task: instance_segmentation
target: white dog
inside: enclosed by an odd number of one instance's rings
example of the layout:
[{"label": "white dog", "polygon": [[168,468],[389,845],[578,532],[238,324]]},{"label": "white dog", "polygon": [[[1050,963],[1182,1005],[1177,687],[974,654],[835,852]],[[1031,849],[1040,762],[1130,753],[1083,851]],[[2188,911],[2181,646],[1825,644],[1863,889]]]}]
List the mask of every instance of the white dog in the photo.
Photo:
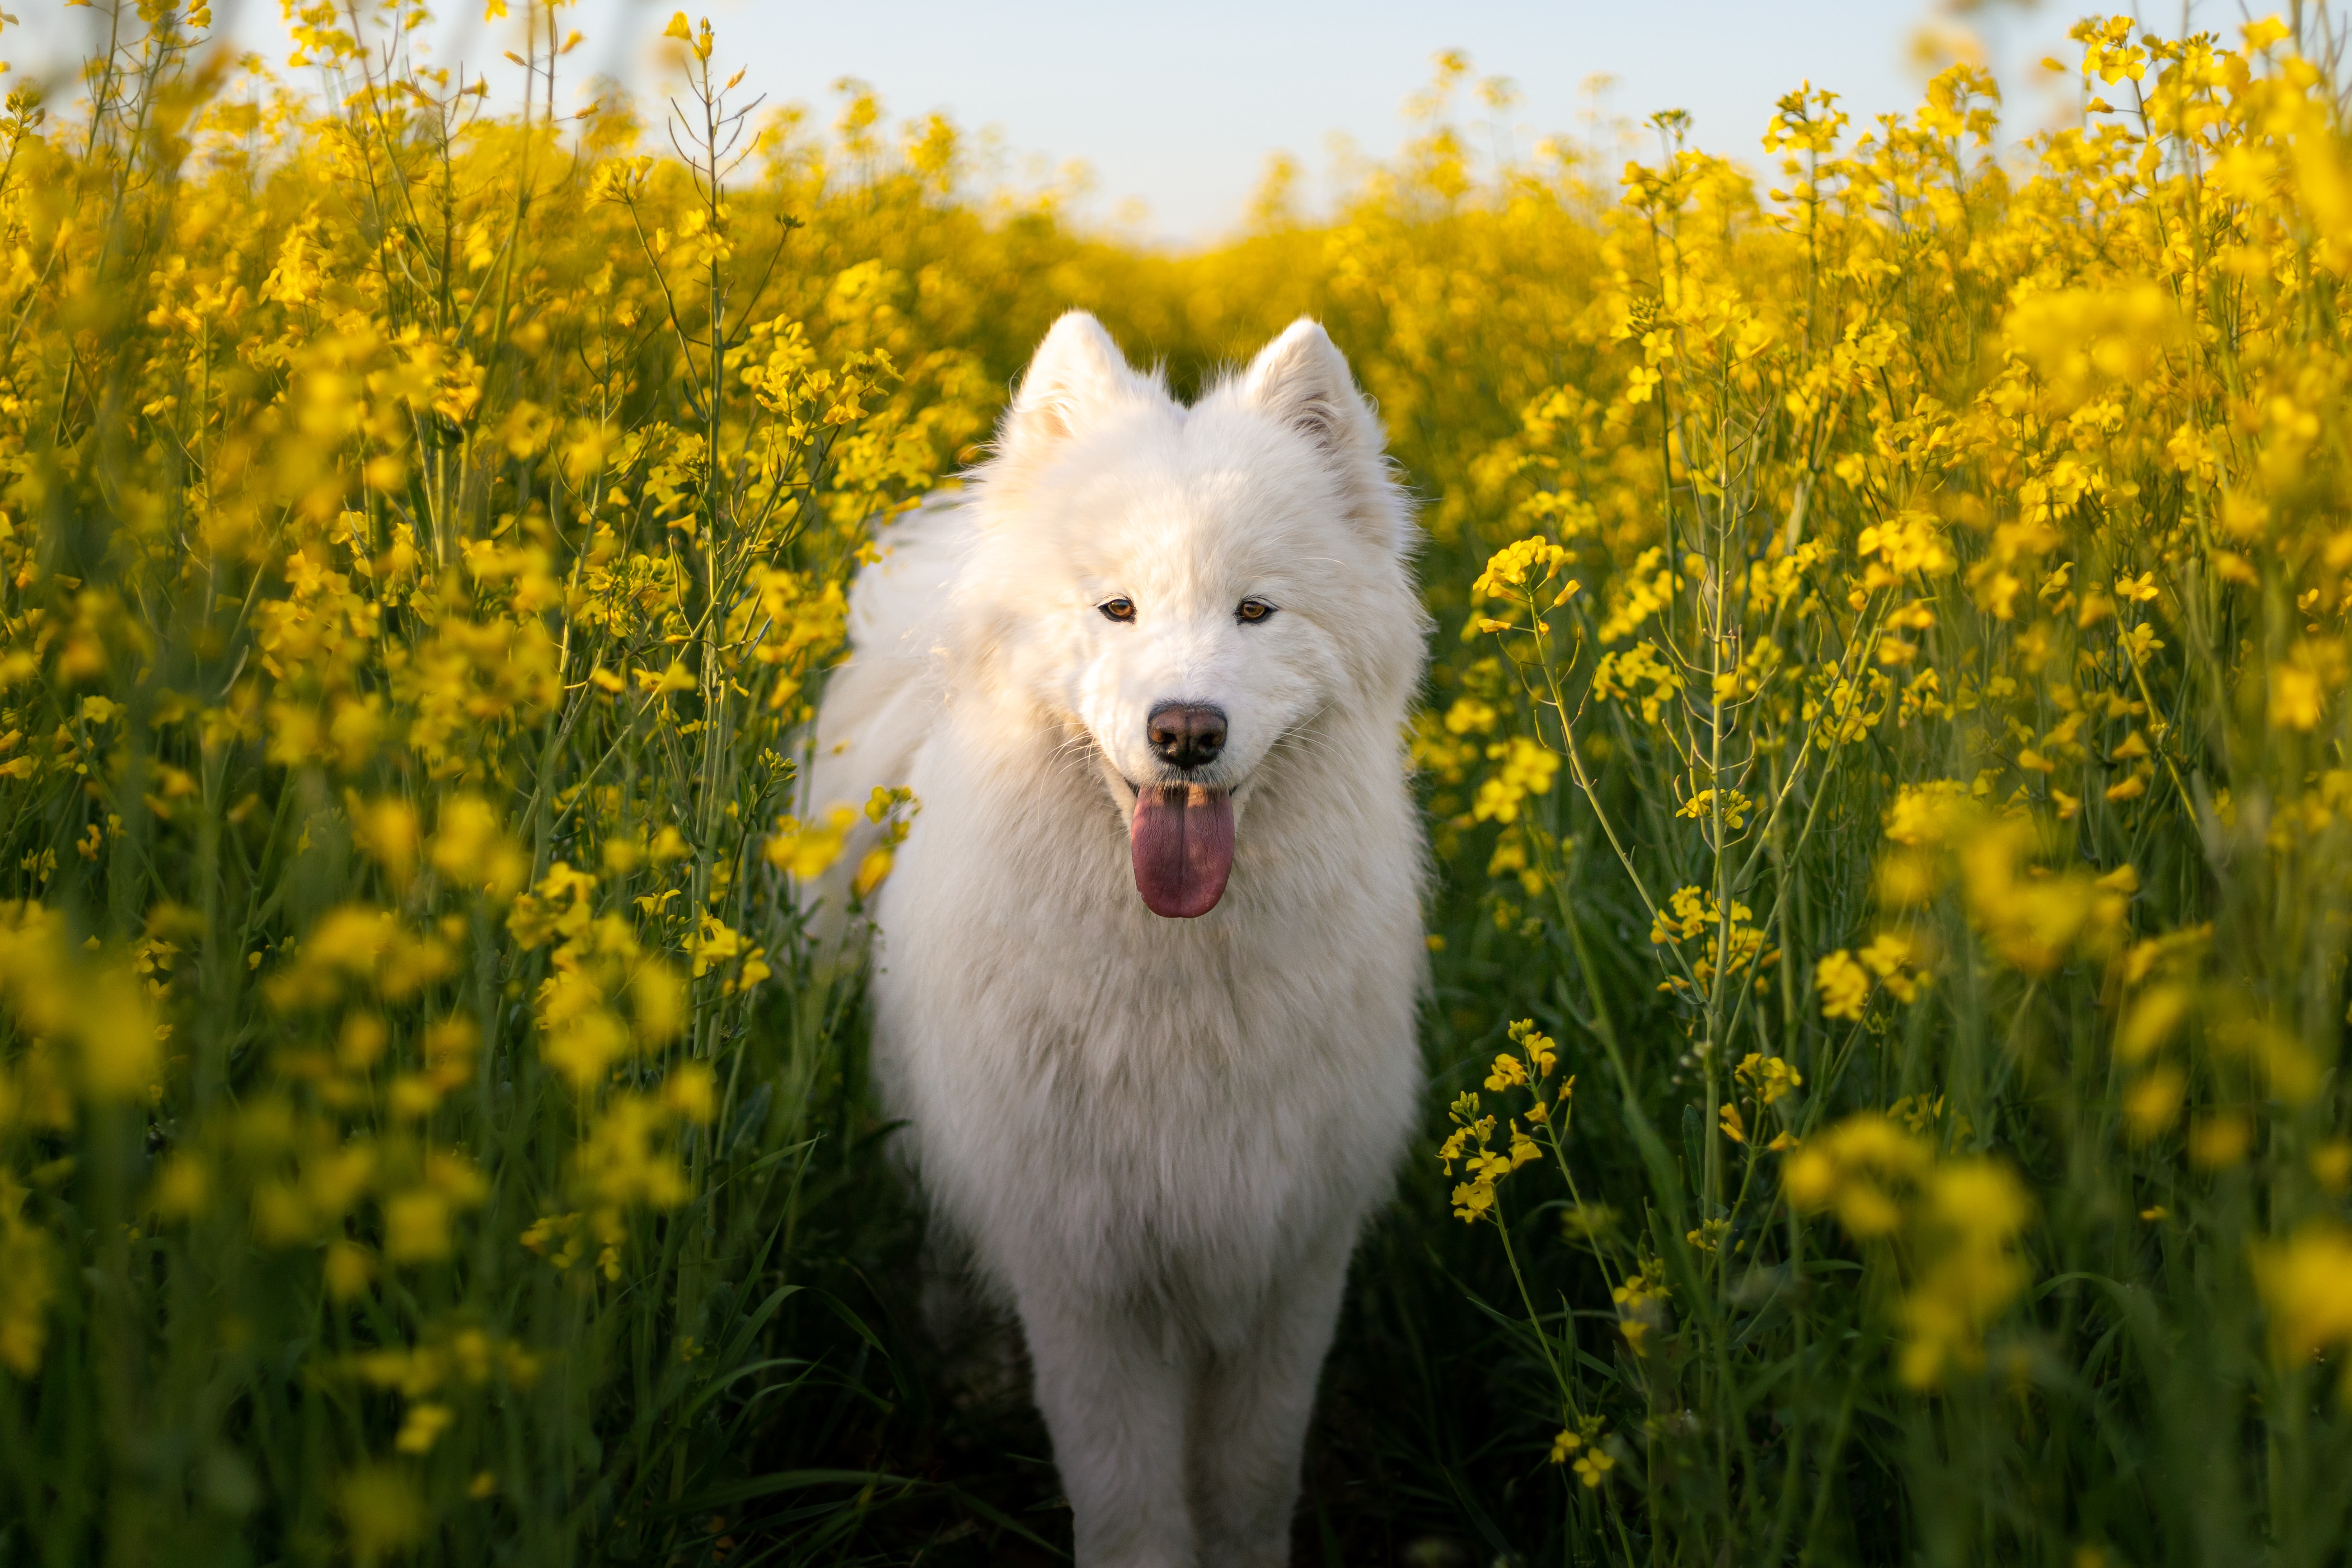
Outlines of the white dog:
[{"label": "white dog", "polygon": [[1324,330],[1303,319],[1189,410],[1127,363],[1094,317],[1069,313],[1047,334],[970,488],[890,527],[852,595],[853,655],[824,696],[811,799],[857,802],[877,784],[911,785],[921,812],[874,905],[877,1070],[892,1112],[906,1119],[925,1195],[1020,1319],[1085,1567],[1286,1563],[1304,1437],[1358,1228],[1391,1184],[1421,1085],[1413,1019],[1426,960],[1419,908],[1424,854],[1401,735],[1423,664],[1425,624],[1407,566],[1412,530],[1372,416]]}]

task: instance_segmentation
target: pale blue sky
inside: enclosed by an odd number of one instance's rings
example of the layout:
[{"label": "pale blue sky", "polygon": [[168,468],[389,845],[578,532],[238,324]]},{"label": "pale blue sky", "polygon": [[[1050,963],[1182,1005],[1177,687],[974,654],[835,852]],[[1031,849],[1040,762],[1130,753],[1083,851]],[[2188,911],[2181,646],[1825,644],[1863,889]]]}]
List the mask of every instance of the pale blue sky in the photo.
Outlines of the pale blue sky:
[{"label": "pale blue sky", "polygon": [[[1956,26],[1931,0],[1455,0],[1447,5],[1384,0],[1191,0],[1179,6],[1044,0],[699,0],[719,29],[721,59],[748,67],[747,86],[831,113],[833,81],[852,75],[875,83],[894,117],[943,110],[969,131],[995,132],[1008,178],[1037,182],[1059,161],[1082,158],[1094,172],[1090,215],[1168,241],[1208,240],[1234,225],[1272,151],[1289,151],[1325,190],[1335,132],[1375,157],[1392,152],[1405,132],[1401,105],[1427,80],[1435,50],[1465,48],[1477,74],[1509,76],[1519,89],[1509,141],[1520,153],[1551,132],[1580,132],[1589,78],[1614,77],[1603,108],[1628,121],[1670,106],[1692,112],[1694,143],[1752,162],[1774,99],[1807,78],[1842,92],[1855,119],[1912,106],[1925,75],[1912,47],[1923,26]],[[2004,79],[2013,130],[2037,129],[2073,98],[2033,65],[2045,53],[2074,54],[2063,37],[2081,1],[2025,6],[1996,2],[1969,18]],[[656,38],[673,4],[583,0],[566,16],[589,40],[567,62],[574,89],[607,71],[643,93],[659,83]],[[16,0],[25,24],[0,42],[20,70],[59,58],[96,13],[53,0]],[[445,0],[440,59],[497,64],[509,24],[482,25],[480,0]],[[215,0],[215,16],[243,42],[281,60],[286,47],[274,0]]]}]

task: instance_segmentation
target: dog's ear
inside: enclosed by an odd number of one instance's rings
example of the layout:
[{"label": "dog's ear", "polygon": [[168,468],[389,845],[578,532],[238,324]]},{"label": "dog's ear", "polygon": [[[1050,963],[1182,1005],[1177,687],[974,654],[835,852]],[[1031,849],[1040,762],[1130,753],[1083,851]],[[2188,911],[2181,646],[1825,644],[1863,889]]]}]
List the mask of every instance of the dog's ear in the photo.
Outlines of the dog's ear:
[{"label": "dog's ear", "polygon": [[1302,316],[1257,354],[1243,376],[1244,401],[1306,437],[1340,463],[1378,462],[1380,433],[1354,384],[1346,359],[1318,321]]},{"label": "dog's ear", "polygon": [[1059,317],[1040,344],[1024,375],[999,433],[998,450],[1015,468],[1025,467],[1086,426],[1108,407],[1132,401],[1153,387],[1129,366],[1101,323],[1089,311],[1071,310]]},{"label": "dog's ear", "polygon": [[1318,322],[1302,316],[1259,353],[1243,374],[1238,389],[1242,402],[1307,438],[1339,476],[1358,518],[1390,548],[1403,549],[1407,527],[1404,506],[1383,458],[1383,435],[1371,407],[1357,390],[1347,360]]}]

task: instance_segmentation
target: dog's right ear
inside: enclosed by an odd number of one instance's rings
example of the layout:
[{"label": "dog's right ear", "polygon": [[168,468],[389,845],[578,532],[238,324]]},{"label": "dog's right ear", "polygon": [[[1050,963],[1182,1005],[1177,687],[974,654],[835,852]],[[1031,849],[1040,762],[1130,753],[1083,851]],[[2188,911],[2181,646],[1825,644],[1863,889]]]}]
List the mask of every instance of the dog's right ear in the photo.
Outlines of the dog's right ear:
[{"label": "dog's right ear", "polygon": [[1041,342],[1024,375],[998,435],[999,456],[1013,468],[1027,468],[1086,426],[1108,408],[1132,401],[1153,387],[1129,366],[1107,331],[1091,313],[1075,310],[1061,315]]}]

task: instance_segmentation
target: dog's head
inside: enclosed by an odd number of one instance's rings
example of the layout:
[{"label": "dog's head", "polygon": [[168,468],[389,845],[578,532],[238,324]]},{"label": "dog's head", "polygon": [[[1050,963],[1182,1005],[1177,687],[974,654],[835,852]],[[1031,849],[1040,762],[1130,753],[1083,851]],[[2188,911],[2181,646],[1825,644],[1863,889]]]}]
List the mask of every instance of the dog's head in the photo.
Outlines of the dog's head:
[{"label": "dog's head", "polygon": [[1420,665],[1419,610],[1405,567],[1410,516],[1383,457],[1379,426],[1322,327],[1303,318],[1189,409],[1174,401],[1158,378],[1134,372],[1092,315],[1065,315],[1040,345],[1002,428],[995,455],[977,478],[982,523],[964,605],[982,621],[994,676],[1092,745],[1110,803],[1129,819],[1138,890],[1158,914],[1191,918],[1216,905],[1231,868],[1236,814],[1278,746],[1318,743],[1308,731],[1335,710],[1386,726],[1389,745]]}]

